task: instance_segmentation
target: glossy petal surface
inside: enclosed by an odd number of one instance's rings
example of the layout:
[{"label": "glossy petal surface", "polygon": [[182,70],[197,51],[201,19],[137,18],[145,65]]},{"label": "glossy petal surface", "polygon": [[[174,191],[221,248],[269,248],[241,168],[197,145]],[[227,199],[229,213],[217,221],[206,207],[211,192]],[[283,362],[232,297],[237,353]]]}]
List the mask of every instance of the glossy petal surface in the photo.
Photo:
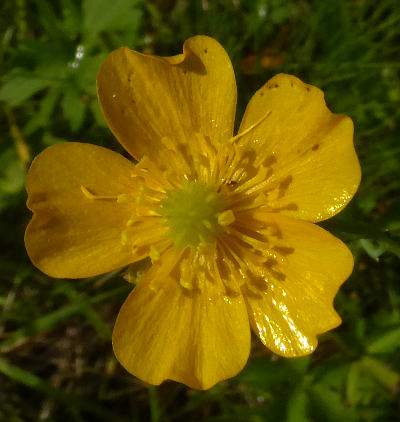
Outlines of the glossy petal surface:
[{"label": "glossy petal surface", "polygon": [[[208,137],[211,141],[217,143],[232,136],[236,103],[236,86],[234,74],[230,59],[220,44],[211,38],[204,36],[195,36],[184,43],[183,54],[168,58],[145,55],[122,47],[110,54],[103,64],[99,72],[97,81],[99,101],[105,118],[114,134],[131,155],[138,159],[146,155],[153,160],[162,159],[163,144],[173,144],[178,149],[191,142],[196,142],[196,132]],[[168,141],[161,140],[168,137]]]},{"label": "glossy petal surface", "polygon": [[167,379],[176,380],[196,389],[208,389],[221,380],[231,377],[238,373],[246,363],[250,347],[250,331],[245,303],[242,297],[227,298],[219,288],[210,284],[198,291],[189,291],[181,286],[178,281],[166,275],[173,265],[174,251],[165,254],[159,263],[152,268],[127,299],[120,311],[113,333],[113,343],[115,354],[122,365],[132,374],[149,383],[157,385]]},{"label": "glossy petal surface", "polygon": [[49,147],[34,160],[27,178],[28,204],[34,215],[26,231],[25,242],[31,261],[42,271],[54,277],[78,278],[101,274],[145,258],[140,264],[129,267],[127,275],[138,283],[121,308],[113,333],[113,347],[119,362],[130,372],[145,382],[157,385],[169,378],[196,389],[209,389],[218,382],[236,375],[246,363],[250,348],[250,325],[270,351],[287,357],[307,355],[315,349],[318,335],[339,325],[341,320],[333,308],[333,301],[339,287],[352,272],[353,256],[342,242],[312,223],[334,216],[351,200],[358,186],[361,174],[353,143],[353,125],[349,117],[332,114],[325,103],[322,91],[288,75],[277,75],[254,95],[247,108],[237,136],[233,136],[236,101],[236,85],[232,65],[226,52],[218,42],[206,36],[197,36],[185,41],[182,54],[172,57],[152,56],[121,48],[110,54],[99,71],[97,82],[99,101],[106,120],[117,139],[139,162],[135,165],[120,155],[94,145],[71,143]]},{"label": "glossy petal surface", "polygon": [[361,173],[359,163],[353,147],[353,125],[351,120],[346,116],[332,114],[326,106],[322,91],[304,83],[294,76],[281,74],[274,77],[259,90],[255,94],[248,105],[238,133],[243,132],[257,122],[256,126],[238,141],[245,148],[255,151],[258,163],[268,163],[274,172],[271,178],[271,185],[277,187],[267,198],[268,205],[290,216],[310,221],[318,221],[326,219],[338,213],[350,200],[356,191],[360,181]]},{"label": "glossy petal surface", "polygon": [[285,356],[299,356],[311,353],[317,345],[316,335],[338,326],[341,321],[331,305],[339,287],[351,273],[353,266],[353,259],[350,251],[341,241],[314,224],[275,214],[266,214],[258,213],[257,218],[275,226],[278,234],[277,238],[271,240],[271,248],[276,251],[280,251],[274,271],[277,276],[272,276],[267,282],[267,288],[258,295],[246,295],[252,327],[266,346],[277,354]]},{"label": "glossy petal surface", "polygon": [[131,249],[121,245],[121,236],[126,227],[126,223],[132,214],[132,205],[118,203],[114,200],[90,200],[82,192],[81,185],[96,195],[134,194],[136,188],[131,177],[134,167],[132,163],[120,155],[104,148],[88,144],[76,143],[66,143],[49,147],[36,157],[30,169],[27,180],[28,206],[35,214],[26,231],[25,240],[27,251],[33,263],[46,274],[55,277],[80,278],[101,274],[128,264],[134,260]]}]

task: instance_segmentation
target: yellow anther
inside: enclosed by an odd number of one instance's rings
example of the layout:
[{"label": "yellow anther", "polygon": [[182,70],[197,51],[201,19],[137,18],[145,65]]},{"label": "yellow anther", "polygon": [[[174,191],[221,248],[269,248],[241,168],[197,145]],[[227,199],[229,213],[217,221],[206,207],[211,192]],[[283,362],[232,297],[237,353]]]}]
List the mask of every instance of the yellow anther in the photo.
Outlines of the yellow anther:
[{"label": "yellow anther", "polygon": [[144,192],[144,187],[142,184],[139,188],[138,196],[136,198],[136,204],[140,204],[143,198]]},{"label": "yellow anther", "polygon": [[152,261],[152,262],[156,261],[160,259],[160,253],[153,245],[150,247],[150,251],[149,255]]},{"label": "yellow anther", "polygon": [[235,221],[235,216],[232,210],[226,210],[224,211],[218,215],[218,224],[225,227],[231,224]]},{"label": "yellow anther", "polygon": [[127,232],[125,231],[123,231],[121,235],[121,239],[120,241],[122,246],[125,246],[127,243]]},{"label": "yellow anther", "polygon": [[80,188],[82,192],[86,197],[87,198],[91,200],[109,200],[118,201],[118,196],[108,196],[96,195],[92,193],[85,187],[81,185]]},{"label": "yellow anther", "polygon": [[138,220],[134,218],[130,218],[127,222],[126,225],[128,227],[130,227]]},{"label": "yellow anther", "polygon": [[123,277],[128,283],[132,284],[136,284],[136,275],[133,273],[128,269],[123,275]]},{"label": "yellow anther", "polygon": [[250,126],[242,132],[241,132],[232,138],[232,141],[235,141],[250,132],[258,126],[271,115],[272,111],[268,110],[263,116]]}]

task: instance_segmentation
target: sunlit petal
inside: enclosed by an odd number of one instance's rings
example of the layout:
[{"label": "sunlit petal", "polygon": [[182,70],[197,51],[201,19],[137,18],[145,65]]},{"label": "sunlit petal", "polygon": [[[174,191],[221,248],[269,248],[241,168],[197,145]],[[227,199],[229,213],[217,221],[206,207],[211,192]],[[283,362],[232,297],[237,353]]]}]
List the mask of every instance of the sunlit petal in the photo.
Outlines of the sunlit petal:
[{"label": "sunlit petal", "polygon": [[140,158],[145,155],[156,161],[165,162],[164,150],[168,148],[182,151],[190,143],[195,143],[197,133],[207,137],[216,144],[232,136],[236,103],[236,85],[232,65],[228,56],[220,44],[211,38],[204,36],[197,36],[187,40],[184,45],[182,55],[166,58],[140,54],[127,48],[121,48],[111,53],[101,67],[97,81],[99,101],[105,117],[113,133],[130,154],[136,158]]},{"label": "sunlit petal", "polygon": [[27,251],[33,263],[44,272],[54,277],[78,278],[101,274],[128,264],[142,257],[133,254],[131,245],[124,241],[128,222],[134,214],[133,202],[121,202],[117,199],[127,196],[137,195],[139,187],[132,175],[135,169],[134,165],[119,154],[98,146],[80,143],[66,143],[49,147],[36,157],[30,169],[27,180],[28,206],[35,214],[26,231],[25,242]]},{"label": "sunlit petal", "polygon": [[249,355],[250,341],[250,331],[245,303],[242,297],[231,298],[225,295],[219,286],[210,283],[197,290],[190,290],[183,287],[179,281],[168,275],[178,259],[175,251],[169,251],[152,268],[127,299],[120,311],[113,333],[113,343],[115,354],[123,366],[134,375],[149,383],[157,385],[167,379],[176,380],[196,389],[208,389],[216,383],[237,374],[245,364]]},{"label": "sunlit petal", "polygon": [[341,320],[333,308],[332,303],[339,287],[351,273],[353,266],[353,258],[347,247],[338,239],[314,224],[274,214],[256,213],[255,218],[276,226],[276,235],[269,238],[269,247],[276,257],[267,264],[272,268],[266,280],[266,289],[250,292],[246,295],[252,327],[266,346],[276,353],[285,356],[298,356],[310,353],[315,349],[317,342],[316,335],[329,330],[340,324]]},{"label": "sunlit petal", "polygon": [[274,77],[255,93],[248,105],[238,133],[244,132],[267,113],[267,117],[250,131],[238,139],[239,144],[255,153],[257,164],[269,163],[273,172],[266,200],[270,207],[290,216],[311,221],[318,221],[326,219],[338,213],[352,198],[358,187],[361,175],[359,163],[353,146],[353,125],[351,119],[346,116],[332,114],[325,103],[322,91],[304,83],[294,76],[281,74]]}]

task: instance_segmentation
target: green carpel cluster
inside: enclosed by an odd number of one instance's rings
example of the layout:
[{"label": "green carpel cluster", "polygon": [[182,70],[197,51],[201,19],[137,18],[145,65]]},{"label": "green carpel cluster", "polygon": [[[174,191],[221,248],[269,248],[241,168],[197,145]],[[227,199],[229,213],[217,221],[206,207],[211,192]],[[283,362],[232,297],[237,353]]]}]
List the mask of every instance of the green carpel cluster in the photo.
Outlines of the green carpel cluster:
[{"label": "green carpel cluster", "polygon": [[168,235],[173,238],[176,247],[183,247],[187,245],[195,247],[200,243],[208,243],[214,241],[217,234],[221,232],[223,228],[218,223],[218,216],[226,207],[224,202],[213,188],[197,182],[186,182],[181,189],[167,192],[167,198],[161,202],[161,210],[158,212],[165,217],[165,223],[169,228]]}]

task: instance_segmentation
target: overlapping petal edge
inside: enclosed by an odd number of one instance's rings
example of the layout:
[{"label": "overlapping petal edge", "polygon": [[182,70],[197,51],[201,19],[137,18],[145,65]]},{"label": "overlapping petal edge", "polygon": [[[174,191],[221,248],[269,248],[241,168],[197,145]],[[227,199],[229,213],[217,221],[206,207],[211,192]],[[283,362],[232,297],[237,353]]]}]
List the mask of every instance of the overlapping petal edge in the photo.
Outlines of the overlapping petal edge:
[{"label": "overlapping petal edge", "polygon": [[[169,378],[199,389],[205,389],[239,372],[246,363],[250,347],[250,326],[269,349],[283,356],[299,356],[313,352],[317,343],[316,335],[336,326],[341,322],[332,305],[335,293],[352,271],[353,258],[343,243],[313,223],[333,216],[349,202],[358,187],[361,173],[353,144],[353,126],[349,117],[332,114],[327,108],[321,91],[290,75],[278,75],[266,83],[250,100],[237,136],[232,137],[236,102],[236,85],[231,63],[224,49],[212,38],[198,36],[185,41],[183,54],[170,58],[148,56],[123,48],[115,51],[105,61],[98,75],[98,94],[103,113],[113,133],[129,153],[140,161],[137,165],[111,151],[90,144],[70,143],[51,147],[35,158],[27,178],[28,206],[34,213],[25,235],[26,248],[33,263],[44,272],[55,277],[79,278],[100,274],[151,256],[154,263],[125,302],[117,319],[113,336],[114,353],[128,371],[149,383],[158,384]],[[226,230],[217,240],[218,244],[196,253],[173,247],[154,208],[162,190],[175,189],[184,175],[206,184],[214,184],[227,202],[235,221],[225,220]]]}]

